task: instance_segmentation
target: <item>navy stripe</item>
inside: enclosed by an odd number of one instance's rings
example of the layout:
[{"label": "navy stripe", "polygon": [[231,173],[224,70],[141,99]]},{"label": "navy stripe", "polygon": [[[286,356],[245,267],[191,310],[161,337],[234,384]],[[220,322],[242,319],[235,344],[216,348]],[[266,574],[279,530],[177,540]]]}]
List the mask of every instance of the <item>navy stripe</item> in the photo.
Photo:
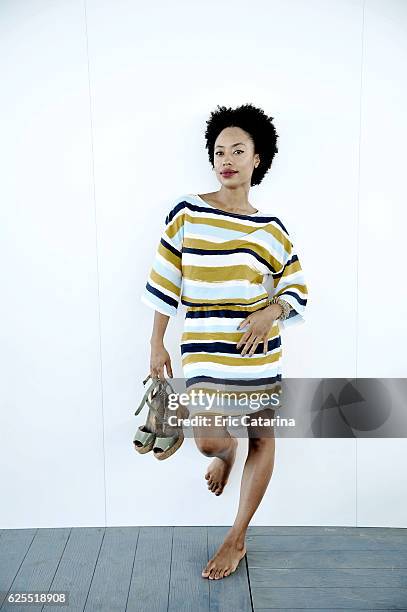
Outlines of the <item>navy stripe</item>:
[{"label": "navy stripe", "polygon": [[213,249],[211,244],[210,250],[202,249],[199,248],[183,247],[182,250],[183,253],[188,253],[202,255],[224,255],[237,253],[241,252],[250,254],[261,263],[267,267],[273,274],[275,274],[275,270],[271,264],[257,253],[251,249],[247,248],[240,247],[232,249]]},{"label": "navy stripe", "polygon": [[[244,310],[234,311],[222,308],[218,310],[210,310],[198,311],[190,310],[186,312],[186,318],[205,318],[212,317],[235,318],[244,318],[258,311],[252,311]],[[213,306],[213,302],[210,306],[204,305],[209,307]]]},{"label": "navy stripe", "polygon": [[298,256],[295,254],[294,253],[290,260],[288,260],[282,269],[282,270],[275,274],[273,278],[276,280],[280,280],[280,279],[283,275],[286,267],[297,261],[298,261]]},{"label": "navy stripe", "polygon": [[178,304],[177,300],[166,295],[154,287],[152,286],[147,282],[146,285],[146,289],[152,294],[161,299],[161,300],[174,307],[177,308]]},{"label": "navy stripe", "polygon": [[[241,356],[242,346],[238,350],[235,344],[218,341],[214,341],[209,343],[191,342],[187,341],[185,342],[181,342],[181,355],[188,353],[216,353],[218,352],[233,355],[237,355]],[[270,351],[281,346],[281,337],[277,335],[277,337],[270,339],[267,344],[267,351]],[[255,349],[254,354],[259,354],[264,353],[264,345],[262,341]]]},{"label": "navy stripe", "polygon": [[238,217],[239,218],[246,219],[261,223],[273,221],[279,225],[284,232],[288,235],[287,230],[279,218],[269,215],[260,216],[244,215],[238,213],[224,212],[209,206],[204,206],[196,204],[183,200],[173,207],[166,217],[166,223],[169,223],[173,218],[182,208],[186,208],[192,211],[199,212],[209,212],[221,216],[225,215],[234,218]]},{"label": "navy stripe", "polygon": [[165,222],[167,224],[171,222],[173,218],[177,215],[180,210],[184,208],[187,208],[189,203],[185,201],[182,201],[173,207],[166,217]]},{"label": "navy stripe", "polygon": [[170,251],[175,255],[181,259],[182,256],[180,251],[174,247],[169,243],[162,237],[160,241],[162,245]]},{"label": "navy stripe", "polygon": [[295,298],[298,303],[303,306],[305,306],[307,302],[307,299],[305,298],[301,298],[296,292],[287,290],[277,296],[283,298],[284,300],[284,295],[289,295]]}]

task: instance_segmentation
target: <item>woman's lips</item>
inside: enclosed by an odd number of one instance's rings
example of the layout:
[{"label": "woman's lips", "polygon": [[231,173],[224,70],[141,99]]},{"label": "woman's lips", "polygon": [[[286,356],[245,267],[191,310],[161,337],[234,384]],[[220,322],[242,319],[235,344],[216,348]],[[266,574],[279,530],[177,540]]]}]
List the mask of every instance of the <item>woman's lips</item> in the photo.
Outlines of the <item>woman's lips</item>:
[{"label": "woman's lips", "polygon": [[222,176],[228,177],[232,176],[238,172],[236,171],[232,171],[230,172],[222,172]]}]

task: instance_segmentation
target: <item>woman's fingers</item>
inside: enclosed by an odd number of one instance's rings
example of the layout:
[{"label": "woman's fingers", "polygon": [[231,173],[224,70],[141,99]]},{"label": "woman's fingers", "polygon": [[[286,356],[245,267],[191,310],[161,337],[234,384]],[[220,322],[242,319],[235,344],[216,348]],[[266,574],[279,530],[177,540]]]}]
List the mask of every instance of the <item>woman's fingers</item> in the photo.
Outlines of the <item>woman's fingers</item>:
[{"label": "woman's fingers", "polygon": [[166,365],[167,375],[171,378],[173,378],[173,375],[171,363],[170,359],[168,359],[166,363]]},{"label": "woman's fingers", "polygon": [[[263,351],[265,355],[267,354],[268,344],[268,337],[261,336],[257,336],[252,334],[247,340],[243,349],[241,353],[242,356],[248,354],[248,356],[252,356],[256,350],[258,345],[262,342],[264,344]],[[240,340],[236,347],[239,348]]]},{"label": "woman's fingers", "polygon": [[241,355],[245,355],[249,349],[256,337],[254,334],[251,334],[248,339],[241,353]]},{"label": "woman's fingers", "polygon": [[162,366],[156,366],[152,368],[150,374],[152,378],[159,378],[163,380],[164,378],[164,367]]},{"label": "woman's fingers", "polygon": [[260,338],[254,340],[252,347],[249,352],[248,355],[251,356],[255,351],[258,345],[260,344],[261,340]]}]

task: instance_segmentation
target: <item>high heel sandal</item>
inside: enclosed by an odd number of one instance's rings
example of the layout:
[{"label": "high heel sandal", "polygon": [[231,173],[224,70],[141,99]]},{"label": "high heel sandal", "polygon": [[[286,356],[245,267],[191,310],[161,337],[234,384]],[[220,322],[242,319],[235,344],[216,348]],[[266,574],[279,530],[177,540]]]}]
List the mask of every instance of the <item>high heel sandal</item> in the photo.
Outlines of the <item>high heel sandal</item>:
[{"label": "high heel sandal", "polygon": [[144,454],[152,450],[154,455],[159,460],[163,460],[171,456],[182,445],[184,438],[182,429],[182,425],[170,426],[168,422],[169,412],[179,419],[189,416],[189,412],[184,406],[179,405],[176,410],[169,411],[168,404],[168,396],[166,388],[167,384],[175,394],[173,387],[168,380],[162,380],[149,374],[143,382],[143,386],[151,377],[152,383],[145,393],[137,409],[134,414],[138,415],[146,402],[149,407],[149,411],[145,425],[138,428],[133,440],[135,450],[141,454]]}]

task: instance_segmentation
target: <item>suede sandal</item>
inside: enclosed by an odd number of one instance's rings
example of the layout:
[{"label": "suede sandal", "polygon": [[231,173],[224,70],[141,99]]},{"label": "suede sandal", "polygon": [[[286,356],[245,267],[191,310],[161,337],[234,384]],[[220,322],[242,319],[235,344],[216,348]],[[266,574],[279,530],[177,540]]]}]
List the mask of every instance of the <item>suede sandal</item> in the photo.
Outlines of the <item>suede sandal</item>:
[{"label": "suede sandal", "polygon": [[[158,378],[153,378],[152,383],[145,393],[135,414],[136,416],[140,411],[146,402],[150,408],[146,424],[138,428],[133,441],[136,450],[141,454],[147,453],[152,450],[155,457],[159,460],[163,460],[173,455],[182,444],[184,439],[181,422],[184,417],[189,416],[189,412],[184,406],[179,405],[175,411],[168,408],[168,397],[166,389],[167,384],[174,393],[174,390],[168,380],[162,380]],[[169,416],[176,416],[178,420],[177,426],[173,426],[169,425],[168,420]],[[144,385],[151,376],[149,374],[143,382]]]},{"label": "suede sandal", "polygon": [[[159,460],[163,460],[168,458],[174,454],[182,444],[184,440],[184,436],[182,426],[182,419],[189,415],[189,411],[183,406],[179,406],[176,411],[170,410],[166,408],[163,426],[163,430],[161,435],[157,435],[153,447],[153,455]],[[168,416],[176,416],[177,420],[177,425],[170,425],[168,422]]]},{"label": "suede sandal", "polygon": [[[138,453],[143,454],[150,452],[153,448],[156,436],[162,433],[162,423],[160,423],[160,416],[156,406],[156,402],[152,403],[153,399],[153,395],[158,389],[160,384],[158,379],[151,379],[152,383],[150,386],[145,392],[137,409],[134,414],[138,415],[146,403],[149,407],[149,412],[147,418],[146,423],[138,428],[134,437],[133,442],[135,449]],[[143,380],[143,386],[151,376],[149,375]]]}]

